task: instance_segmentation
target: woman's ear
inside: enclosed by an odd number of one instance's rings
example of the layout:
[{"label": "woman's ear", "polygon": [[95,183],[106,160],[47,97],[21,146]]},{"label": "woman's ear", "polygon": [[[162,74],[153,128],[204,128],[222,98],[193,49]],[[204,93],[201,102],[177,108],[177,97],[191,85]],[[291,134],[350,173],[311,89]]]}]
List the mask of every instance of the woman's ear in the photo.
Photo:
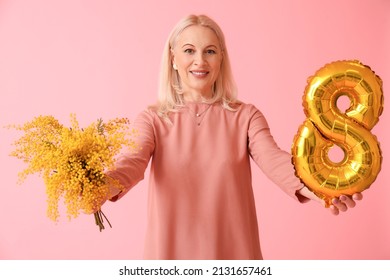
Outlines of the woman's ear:
[{"label": "woman's ear", "polygon": [[171,60],[172,66],[174,70],[178,70],[177,66],[175,62],[175,60],[174,53],[172,49],[170,49],[171,55]]}]

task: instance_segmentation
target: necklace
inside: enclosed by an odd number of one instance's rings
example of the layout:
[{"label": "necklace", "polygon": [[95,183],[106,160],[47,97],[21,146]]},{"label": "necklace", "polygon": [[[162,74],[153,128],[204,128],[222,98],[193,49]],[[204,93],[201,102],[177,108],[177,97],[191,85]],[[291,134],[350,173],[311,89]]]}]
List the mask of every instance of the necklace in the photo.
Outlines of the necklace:
[{"label": "necklace", "polygon": [[190,115],[194,118],[198,126],[200,126],[200,125],[209,109],[211,106],[211,104],[209,104],[204,110],[200,112],[196,112],[194,111],[189,107],[187,107],[188,109],[191,113]]}]

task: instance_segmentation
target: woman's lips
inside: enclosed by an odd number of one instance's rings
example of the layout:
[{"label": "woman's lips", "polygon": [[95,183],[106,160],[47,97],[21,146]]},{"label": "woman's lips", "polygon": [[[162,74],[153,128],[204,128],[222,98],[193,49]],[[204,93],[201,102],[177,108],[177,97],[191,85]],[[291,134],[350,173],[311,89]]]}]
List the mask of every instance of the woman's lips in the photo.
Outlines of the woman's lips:
[{"label": "woman's lips", "polygon": [[199,77],[203,77],[205,76],[210,72],[206,71],[198,70],[194,70],[189,72],[192,73],[194,76]]}]

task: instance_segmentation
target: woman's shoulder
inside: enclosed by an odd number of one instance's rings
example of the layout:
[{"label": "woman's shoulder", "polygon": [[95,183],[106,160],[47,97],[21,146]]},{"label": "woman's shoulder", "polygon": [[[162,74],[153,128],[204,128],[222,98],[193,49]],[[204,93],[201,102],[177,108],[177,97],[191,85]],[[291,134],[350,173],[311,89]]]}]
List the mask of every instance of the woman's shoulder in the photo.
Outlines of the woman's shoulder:
[{"label": "woman's shoulder", "polygon": [[154,104],[150,105],[148,105],[142,109],[138,112],[138,117],[144,117],[148,116],[152,118],[155,116],[157,116],[159,109],[158,111],[158,106]]},{"label": "woman's shoulder", "polygon": [[154,107],[156,106],[150,105],[152,106],[148,106],[143,109],[142,109],[136,113],[135,122],[136,123],[145,122],[149,123],[153,123],[156,116],[157,116],[157,112],[158,110]]},{"label": "woman's shoulder", "polygon": [[233,103],[231,103],[229,104],[232,109],[233,107],[233,109],[245,112],[253,113],[256,112],[260,112],[260,111],[253,103],[249,103],[239,100],[238,100]]},{"label": "woman's shoulder", "polygon": [[148,106],[141,111],[138,115],[137,119],[143,121],[143,122],[147,122],[153,126],[164,124],[171,124],[171,116],[170,118],[171,113],[163,114],[161,110],[160,106],[154,104]]}]

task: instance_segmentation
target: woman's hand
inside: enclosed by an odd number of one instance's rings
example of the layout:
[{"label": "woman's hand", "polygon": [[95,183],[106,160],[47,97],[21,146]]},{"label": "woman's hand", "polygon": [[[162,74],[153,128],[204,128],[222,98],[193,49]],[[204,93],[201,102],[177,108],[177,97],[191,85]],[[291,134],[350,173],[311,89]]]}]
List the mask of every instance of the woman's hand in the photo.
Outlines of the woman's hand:
[{"label": "woman's hand", "polygon": [[[342,195],[338,198],[334,198],[332,199],[332,203],[329,208],[330,212],[334,215],[338,215],[340,212],[344,212],[348,210],[350,208],[354,208],[356,205],[356,201],[362,200],[364,196],[360,193],[356,193],[351,196],[343,195]],[[316,196],[315,194],[306,187],[304,187],[298,191],[299,194],[311,200],[313,200],[325,206],[325,201]]]},{"label": "woman's hand", "polygon": [[361,200],[362,200],[363,196],[361,193],[356,193],[351,196],[343,195],[342,195],[338,198],[336,198],[332,199],[332,204],[329,208],[332,214],[337,215],[341,212],[345,212],[346,211],[350,208],[354,208],[356,205],[356,201]]}]

